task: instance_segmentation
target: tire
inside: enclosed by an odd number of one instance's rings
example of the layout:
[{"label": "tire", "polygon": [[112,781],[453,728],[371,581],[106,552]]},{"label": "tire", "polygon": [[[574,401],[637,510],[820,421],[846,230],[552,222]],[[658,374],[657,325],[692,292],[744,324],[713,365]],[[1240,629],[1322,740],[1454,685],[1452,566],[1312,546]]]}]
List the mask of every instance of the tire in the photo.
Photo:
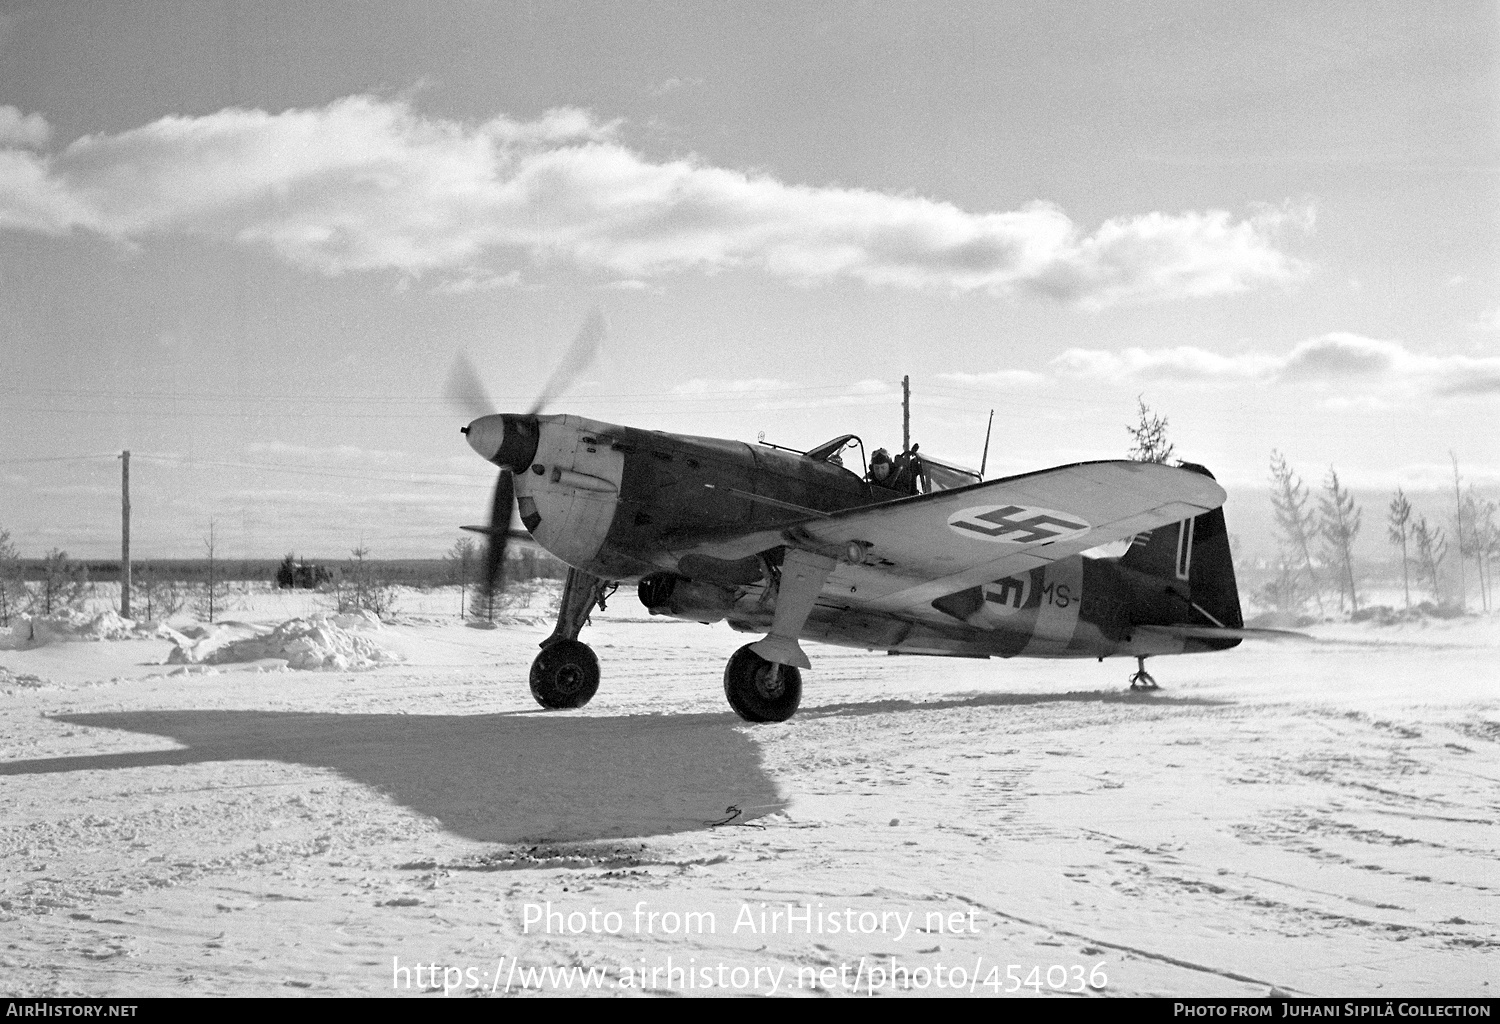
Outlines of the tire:
[{"label": "tire", "polygon": [[596,693],[600,678],[599,662],[590,647],[579,641],[562,640],[543,649],[533,661],[530,674],[530,686],[533,696],[542,707],[550,709],[580,708],[587,704]]},{"label": "tire", "polygon": [[796,667],[772,663],[762,658],[747,646],[738,650],[727,663],[724,676],[725,695],[733,710],[744,720],[757,723],[785,721],[793,716],[799,706],[802,688],[800,672]]}]

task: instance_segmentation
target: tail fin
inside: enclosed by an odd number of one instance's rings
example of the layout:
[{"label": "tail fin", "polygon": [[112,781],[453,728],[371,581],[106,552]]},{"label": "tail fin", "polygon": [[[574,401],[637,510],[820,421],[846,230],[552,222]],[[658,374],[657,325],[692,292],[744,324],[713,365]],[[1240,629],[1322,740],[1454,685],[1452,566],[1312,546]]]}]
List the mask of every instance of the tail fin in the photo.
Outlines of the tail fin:
[{"label": "tail fin", "polygon": [[[1119,561],[1122,566],[1168,582],[1167,592],[1187,602],[1197,624],[1239,629],[1244,626],[1224,515],[1222,507],[1185,521],[1141,534]],[[1213,478],[1205,467],[1184,462],[1182,468]]]}]

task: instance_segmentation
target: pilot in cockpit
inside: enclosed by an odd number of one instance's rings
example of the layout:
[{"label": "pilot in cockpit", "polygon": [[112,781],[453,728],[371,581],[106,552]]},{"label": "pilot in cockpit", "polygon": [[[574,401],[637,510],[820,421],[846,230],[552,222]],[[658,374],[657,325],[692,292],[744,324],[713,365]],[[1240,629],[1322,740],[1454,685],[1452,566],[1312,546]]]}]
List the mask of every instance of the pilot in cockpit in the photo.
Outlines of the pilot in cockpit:
[{"label": "pilot in cockpit", "polygon": [[893,460],[888,451],[882,448],[876,449],[871,458],[870,469],[866,479],[873,484],[908,495],[918,494],[918,481],[921,470],[916,445]]}]

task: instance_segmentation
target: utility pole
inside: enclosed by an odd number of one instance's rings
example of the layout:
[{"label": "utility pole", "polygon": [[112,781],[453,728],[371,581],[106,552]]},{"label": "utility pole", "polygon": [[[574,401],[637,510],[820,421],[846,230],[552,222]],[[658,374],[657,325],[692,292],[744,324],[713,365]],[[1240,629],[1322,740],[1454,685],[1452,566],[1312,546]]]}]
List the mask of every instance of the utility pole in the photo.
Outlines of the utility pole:
[{"label": "utility pole", "polygon": [[121,508],[122,522],[121,547],[121,590],[120,615],[124,618],[131,618],[131,589],[132,581],[130,547],[130,516],[131,512],[129,486],[130,450],[123,450],[121,455],[122,469],[122,504]]},{"label": "utility pole", "polygon": [[903,439],[902,452],[910,451],[910,387],[908,375],[904,375],[902,382],[903,395],[902,418]]},{"label": "utility pole", "polygon": [[992,408],[989,413],[989,418],[987,424],[986,435],[980,470],[980,478],[983,479],[987,460],[987,454],[990,441],[994,410]]}]

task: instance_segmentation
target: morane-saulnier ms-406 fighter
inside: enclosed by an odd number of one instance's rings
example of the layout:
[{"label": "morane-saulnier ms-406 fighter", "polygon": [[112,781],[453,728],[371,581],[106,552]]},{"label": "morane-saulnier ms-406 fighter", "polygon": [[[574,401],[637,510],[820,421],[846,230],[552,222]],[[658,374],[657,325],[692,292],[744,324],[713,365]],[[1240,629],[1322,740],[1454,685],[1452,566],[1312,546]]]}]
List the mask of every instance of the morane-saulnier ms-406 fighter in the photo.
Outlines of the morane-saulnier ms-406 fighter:
[{"label": "morane-saulnier ms-406 fighter", "polygon": [[[621,583],[636,583],[642,604],[653,613],[765,635],[730,657],[723,683],[730,706],[747,721],[782,721],[794,714],[801,697],[800,669],[811,667],[800,640],[908,654],[968,657],[1137,658],[1132,686],[1155,687],[1143,664],[1148,656],[1229,649],[1252,633],[1243,623],[1222,508],[1226,494],[1203,467],[1123,461],[1083,462],[991,481],[913,452],[898,457],[896,474],[879,482],[843,467],[840,454],[861,442],[848,434],[803,452],[767,445],[674,434],[536,412],[481,415],[463,429],[473,450],[501,469],[487,532],[486,584],[493,587],[502,569],[513,504],[532,539],[569,565],[556,627],[533,662],[529,684],[538,703],[549,708],[581,707],[593,696],[601,679],[597,658],[578,637],[592,609]],[[1112,544],[1124,552],[1107,555],[1094,549]]]}]

